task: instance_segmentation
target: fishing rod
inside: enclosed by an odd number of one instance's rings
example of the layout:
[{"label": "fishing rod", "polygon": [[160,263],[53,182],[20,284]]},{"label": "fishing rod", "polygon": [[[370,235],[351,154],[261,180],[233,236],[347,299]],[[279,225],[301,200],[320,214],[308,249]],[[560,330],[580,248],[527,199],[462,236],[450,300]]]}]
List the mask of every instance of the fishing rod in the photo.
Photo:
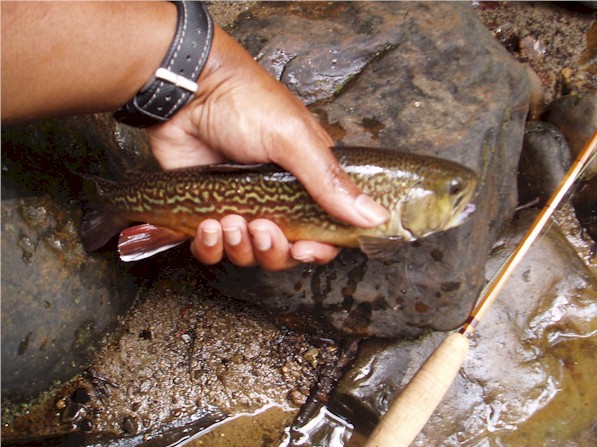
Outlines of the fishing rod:
[{"label": "fishing rod", "polygon": [[395,398],[386,414],[382,418],[366,443],[365,447],[408,447],[425,425],[442,399],[458,373],[467,355],[470,344],[469,340],[480,321],[497,297],[510,275],[518,265],[546,224],[560,202],[564,197],[589,161],[597,148],[597,130],[589,142],[580,153],[550,198],[507,260],[495,276],[486,286],[481,293],[481,297],[469,317],[459,331],[448,335],[438,347],[423,364],[403,390]]}]

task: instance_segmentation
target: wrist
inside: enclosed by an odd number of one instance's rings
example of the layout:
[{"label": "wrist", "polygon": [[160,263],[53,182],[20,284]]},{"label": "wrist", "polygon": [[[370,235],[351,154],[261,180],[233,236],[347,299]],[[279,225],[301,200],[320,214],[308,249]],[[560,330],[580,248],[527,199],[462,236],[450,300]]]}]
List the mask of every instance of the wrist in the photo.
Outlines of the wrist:
[{"label": "wrist", "polygon": [[132,97],[155,71],[167,50],[176,29],[176,9],[174,4],[164,2],[2,2],[2,124],[61,115],[113,111]]},{"label": "wrist", "polygon": [[137,127],[146,127],[167,121],[197,94],[199,87],[197,83],[198,78],[208,58],[212,44],[213,32],[213,23],[208,11],[202,2],[179,1],[175,3],[177,11],[177,30],[168,50],[159,67],[139,91],[120,109],[114,113],[114,117],[123,123]]},{"label": "wrist", "polygon": [[[114,86],[114,98],[119,98],[113,102],[112,110],[120,107],[132,98],[147,82],[154,74],[168,50],[176,31],[177,21],[176,6],[170,2],[123,2],[127,9],[119,12],[130,17],[137,17],[137,27],[135,27],[134,20],[126,20],[126,26],[131,29],[127,34],[119,33],[122,37],[126,36],[126,44],[123,49],[114,49],[116,53],[123,52],[127,54],[128,60],[123,64],[125,69],[120,71],[119,81]],[[124,62],[122,56],[119,61]]]}]

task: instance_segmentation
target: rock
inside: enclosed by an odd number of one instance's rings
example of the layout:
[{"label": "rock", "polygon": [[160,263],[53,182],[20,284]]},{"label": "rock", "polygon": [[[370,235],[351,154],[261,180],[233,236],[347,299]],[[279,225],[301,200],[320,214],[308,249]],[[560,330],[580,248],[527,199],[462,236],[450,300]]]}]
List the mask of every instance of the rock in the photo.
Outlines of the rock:
[{"label": "rock", "polygon": [[81,214],[75,210],[62,208],[45,196],[2,200],[2,398],[17,400],[29,398],[50,387],[54,382],[67,380],[83,369],[101,340],[101,336],[113,323],[116,316],[123,313],[135,292],[134,283],[119,276],[114,266],[114,256],[87,256],[78,237],[78,222]]},{"label": "rock", "polygon": [[535,71],[528,65],[526,65],[527,71],[529,77],[531,94],[530,95],[530,100],[528,120],[539,121],[545,110],[545,90],[539,77]]},{"label": "rock", "polygon": [[257,5],[239,16],[232,33],[270,74],[283,83],[307,104],[331,98],[335,95],[368,64],[399,44],[404,39],[405,29],[396,25],[396,9],[391,6],[377,5],[373,7],[352,7],[339,3],[319,3],[317,7],[283,3]]},{"label": "rock", "polygon": [[150,154],[148,141],[145,132],[118,123],[107,114],[96,114],[37,121],[32,123],[2,127],[2,140],[3,148],[6,152],[2,159],[4,173],[8,175],[14,190],[23,194],[53,193],[60,199],[71,198],[79,185],[73,183],[77,174],[90,174],[118,178],[128,173],[157,169],[157,164]]},{"label": "rock", "polygon": [[[88,255],[82,247],[78,232],[81,210],[80,198],[81,178],[73,173],[105,173],[110,164],[116,173],[122,167],[119,158],[139,165],[147,145],[130,131],[115,124],[103,115],[44,121],[2,128],[2,266],[1,281],[2,303],[2,389],[3,404],[8,399],[16,402],[33,397],[53,384],[68,380],[84,368],[100,342],[101,337],[130,305],[137,289],[134,279],[122,266],[115,263],[116,255],[113,250],[102,254]],[[131,145],[125,154],[122,149],[124,141]]]},{"label": "rock", "polygon": [[[507,282],[499,297],[481,322],[471,342],[471,348],[462,370],[438,408],[413,445],[418,446],[500,445],[507,446],[530,445],[554,446],[569,445],[592,445],[594,438],[594,419],[597,412],[597,389],[594,384],[597,313],[597,280],[595,264],[585,264],[556,226],[552,227],[544,236],[538,239]],[[341,381],[330,403],[337,414],[344,416],[365,434],[375,425],[375,420],[386,411],[394,393],[406,385],[416,370],[446,335],[435,333],[416,341],[396,342],[373,340],[362,343],[359,359]],[[499,268],[533,220],[535,213],[526,211],[507,230],[494,249],[487,265],[488,279]]]},{"label": "rock", "polygon": [[[579,94],[563,96],[552,102],[548,108],[546,119],[560,130],[567,140],[572,155],[574,159],[590,140],[597,129],[597,90],[592,90],[583,94]],[[593,159],[579,181],[579,185],[573,201],[577,216],[592,238],[597,241],[597,195],[596,191],[597,179],[597,159]]]},{"label": "rock", "polygon": [[[576,157],[579,153],[590,140],[597,129],[597,90],[593,90],[583,94],[579,94],[563,96],[552,102],[549,106],[547,112],[546,120],[557,127],[565,137],[569,145],[572,156]],[[597,160],[593,160],[585,177],[587,180],[591,177],[597,175]]]},{"label": "rock", "polygon": [[555,126],[545,122],[529,121],[525,129],[523,145],[519,165],[518,183],[519,203],[524,204],[538,200],[538,206],[543,206],[551,196],[570,167],[570,152],[564,137]]},{"label": "rock", "polygon": [[[516,203],[515,176],[529,99],[529,85],[526,69],[514,61],[491,36],[468,5],[444,3],[354,3],[325,4],[327,17],[320,19],[317,11],[300,4],[284,7],[266,4],[253,7],[238,19],[233,33],[271,72],[275,73],[308,103],[318,100],[312,109],[343,144],[381,146],[448,158],[463,163],[479,173],[480,181],[475,200],[478,210],[470,221],[458,229],[405,246],[395,257],[385,261],[369,261],[358,251],[345,251],[328,266],[300,267],[288,272],[270,273],[255,269],[238,269],[226,263],[212,270],[212,276],[218,288],[236,296],[257,300],[279,315],[294,315],[313,311],[345,333],[388,337],[418,335],[432,328],[448,331],[464,321],[483,283],[482,265],[499,229],[510,217]],[[324,81],[306,76],[308,71],[329,77]],[[340,45],[339,35],[350,44]]]},{"label": "rock", "polygon": [[[187,272],[167,268],[141,293],[137,302],[122,321],[111,340],[94,358],[85,372],[43,398],[25,414],[13,413],[3,414],[2,443],[19,438],[46,436],[66,442],[83,437],[76,445],[89,445],[124,437],[133,446],[150,439],[157,445],[164,445],[203,429],[218,421],[240,414],[248,414],[274,406],[295,414],[325,370],[333,369],[340,350],[329,340],[313,345],[302,335],[275,326],[253,307],[219,295],[197,281]],[[284,425],[269,428],[281,430],[289,422],[286,414]],[[167,434],[168,429],[177,429],[174,434]],[[265,435],[271,440],[274,434],[270,432]],[[309,360],[316,356],[317,364]]]}]

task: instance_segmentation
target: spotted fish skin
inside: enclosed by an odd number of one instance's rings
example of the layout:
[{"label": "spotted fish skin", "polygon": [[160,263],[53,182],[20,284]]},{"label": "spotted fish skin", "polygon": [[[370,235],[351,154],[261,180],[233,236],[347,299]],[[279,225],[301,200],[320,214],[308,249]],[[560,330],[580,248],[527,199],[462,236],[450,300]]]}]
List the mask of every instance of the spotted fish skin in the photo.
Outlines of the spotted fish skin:
[{"label": "spotted fish skin", "polygon": [[[343,169],[362,190],[391,212],[389,222],[372,229],[363,229],[346,224],[328,215],[310,196],[293,175],[272,164],[246,166],[225,164],[143,174],[128,181],[118,183],[101,179],[95,179],[99,207],[94,216],[84,222],[82,233],[86,248],[95,250],[128,222],[146,222],[188,238],[195,237],[197,226],[207,218],[219,219],[230,214],[242,215],[247,221],[259,218],[269,219],[278,224],[289,240],[313,240],[345,247],[363,247],[363,241],[376,246],[378,251],[398,240],[412,240],[447,229],[460,223],[458,219],[466,210],[476,185],[476,173],[461,165],[447,160],[377,148],[355,147],[332,148]],[[98,235],[100,228],[104,234]]]}]

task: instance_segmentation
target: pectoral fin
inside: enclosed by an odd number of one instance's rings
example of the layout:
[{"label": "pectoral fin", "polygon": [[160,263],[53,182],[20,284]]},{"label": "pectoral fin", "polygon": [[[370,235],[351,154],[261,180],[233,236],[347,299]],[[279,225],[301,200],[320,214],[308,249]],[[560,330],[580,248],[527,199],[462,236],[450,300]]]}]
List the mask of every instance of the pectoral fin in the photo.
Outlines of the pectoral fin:
[{"label": "pectoral fin", "polygon": [[402,245],[407,241],[403,238],[398,236],[384,237],[364,236],[360,236],[359,241],[360,249],[371,259],[376,259],[388,257],[392,254]]},{"label": "pectoral fin", "polygon": [[118,247],[121,260],[127,262],[139,260],[146,258],[179,245],[189,238],[187,235],[170,230],[166,228],[148,224],[143,224],[122,230],[120,234]]}]

